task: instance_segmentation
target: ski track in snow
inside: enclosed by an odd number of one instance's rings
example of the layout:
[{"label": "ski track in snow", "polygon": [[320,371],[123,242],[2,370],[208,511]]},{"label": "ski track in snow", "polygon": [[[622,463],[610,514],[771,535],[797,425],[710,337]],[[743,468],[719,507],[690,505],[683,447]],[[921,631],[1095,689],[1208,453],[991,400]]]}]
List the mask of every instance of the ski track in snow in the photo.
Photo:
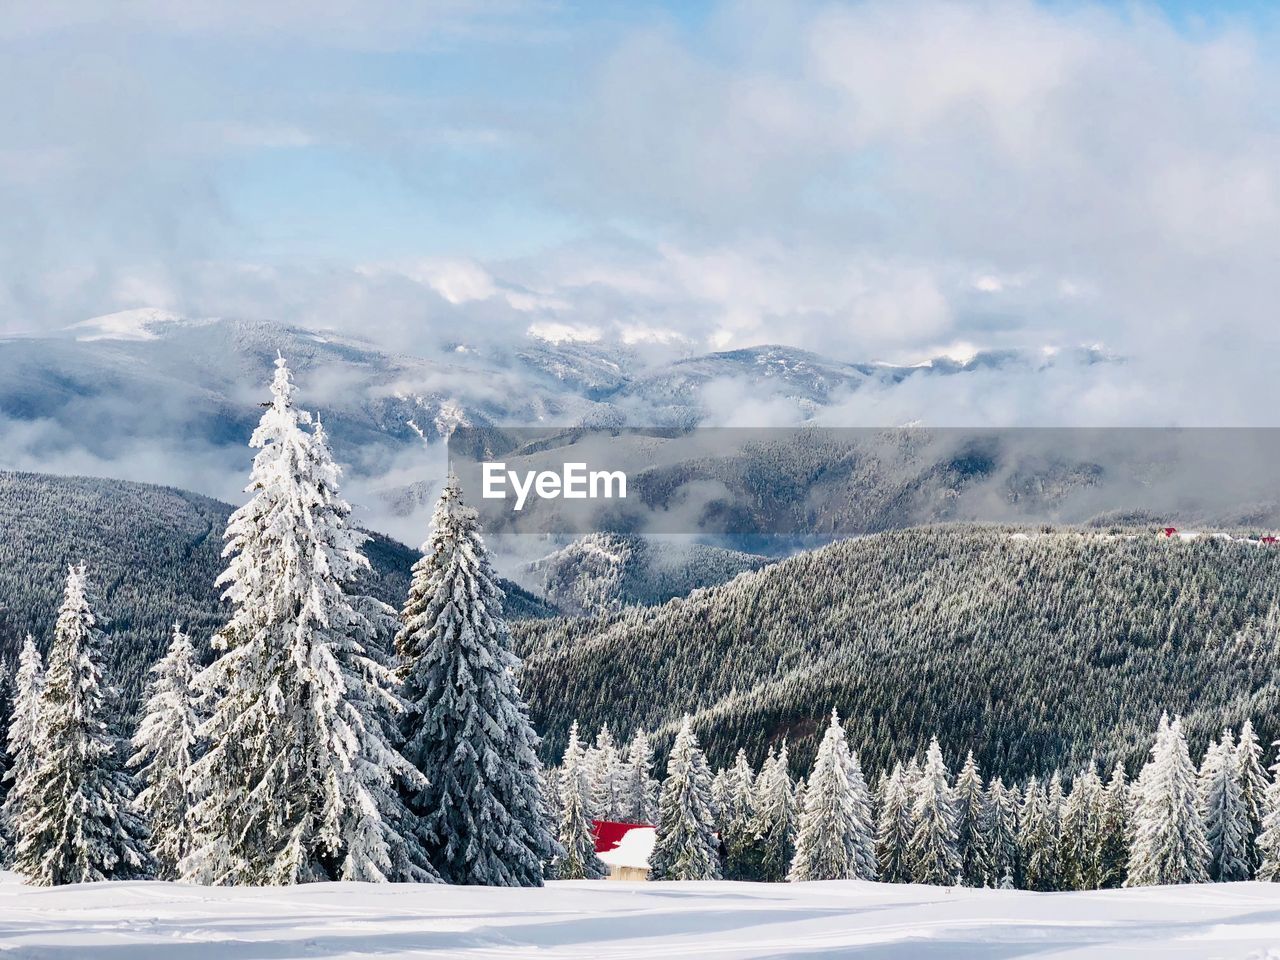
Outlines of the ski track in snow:
[{"label": "ski track in snow", "polygon": [[1280,960],[1280,885],[1251,883],[1054,894],[841,882],[797,884],[560,882],[538,890],[416,885],[321,884],[289,888],[207,888],[157,882],[111,883],[40,889],[23,886],[9,873],[0,880],[0,954],[46,960],[287,960],[291,958],[590,958],[735,958],[951,960],[982,958],[1246,958]]}]

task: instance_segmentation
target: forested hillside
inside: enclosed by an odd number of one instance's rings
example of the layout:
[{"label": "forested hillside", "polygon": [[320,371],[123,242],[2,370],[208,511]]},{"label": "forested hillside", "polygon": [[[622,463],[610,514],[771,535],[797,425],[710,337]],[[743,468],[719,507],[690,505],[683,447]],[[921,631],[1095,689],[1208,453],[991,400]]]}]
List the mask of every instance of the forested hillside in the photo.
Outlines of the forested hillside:
[{"label": "forested hillside", "polygon": [[[51,633],[69,563],[84,562],[108,623],[110,671],[130,702],[135,698],[147,671],[169,642],[171,623],[181,622],[203,652],[211,634],[227,615],[213,583],[225,564],[220,557],[225,522],[233,508],[228,504],[175,488],[111,480],[0,471],[0,657],[11,663],[24,635],[30,631],[43,646]],[[402,604],[417,551],[376,534],[363,547],[374,569],[366,579],[368,592],[398,607]],[[546,615],[552,608],[511,583],[504,583],[511,617]]]},{"label": "forested hillside", "polygon": [[953,761],[971,747],[983,766],[1015,779],[1085,762],[1094,751],[1104,763],[1121,756],[1136,767],[1162,709],[1182,713],[1197,750],[1211,732],[1251,715],[1265,743],[1279,733],[1280,638],[1273,608],[1280,585],[1280,549],[1208,538],[1187,542],[1159,540],[1147,529],[1126,536],[1075,532],[1031,535],[995,528],[935,527],[890,533],[837,543],[655,609],[631,608],[604,618],[521,624],[516,633],[526,659],[524,688],[549,751],[560,751],[572,719],[592,730],[604,721],[622,734],[638,725],[670,735],[683,711],[696,711],[696,726],[714,764],[727,764],[740,744],[758,765],[768,744],[787,737],[795,758],[810,758],[831,707],[848,717],[852,743],[873,771],[891,757],[917,752],[936,732]]},{"label": "forested hillside", "polygon": [[602,613],[631,605],[653,605],[731,580],[743,572],[759,569],[770,561],[766,557],[709,545],[675,540],[651,540],[641,536],[592,533],[525,567],[523,579],[568,614]]}]

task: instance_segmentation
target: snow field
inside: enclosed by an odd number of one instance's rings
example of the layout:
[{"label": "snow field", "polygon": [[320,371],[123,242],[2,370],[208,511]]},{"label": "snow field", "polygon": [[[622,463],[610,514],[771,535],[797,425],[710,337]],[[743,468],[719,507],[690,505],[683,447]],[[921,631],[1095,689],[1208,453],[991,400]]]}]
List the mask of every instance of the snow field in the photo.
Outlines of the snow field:
[{"label": "snow field", "polygon": [[1051,894],[842,881],[797,884],[554,882],[543,889],[330,883],[280,888],[208,888],[161,882],[115,882],[51,888],[29,888],[7,873],[0,877],[0,950],[14,957],[152,960],[285,960],[289,958],[620,958],[791,958],[871,958],[961,960],[968,958],[1125,958],[1129,960],[1195,958],[1280,958],[1280,885],[1244,883]]}]

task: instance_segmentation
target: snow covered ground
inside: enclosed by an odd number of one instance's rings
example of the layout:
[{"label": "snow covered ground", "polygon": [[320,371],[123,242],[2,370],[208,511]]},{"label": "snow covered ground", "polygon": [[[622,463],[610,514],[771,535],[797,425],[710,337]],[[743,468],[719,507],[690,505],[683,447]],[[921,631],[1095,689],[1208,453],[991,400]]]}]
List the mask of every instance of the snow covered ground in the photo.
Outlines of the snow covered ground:
[{"label": "snow covered ground", "polygon": [[1093,893],[1044,894],[837,882],[798,884],[564,882],[533,890],[453,887],[331,884],[265,889],[202,888],[156,882],[112,883],[33,890],[6,874],[0,881],[0,952],[17,957],[191,960],[367,957],[602,958],[873,958],[944,960],[1027,957],[1218,958],[1280,958],[1280,885],[1247,884],[1154,888]]}]

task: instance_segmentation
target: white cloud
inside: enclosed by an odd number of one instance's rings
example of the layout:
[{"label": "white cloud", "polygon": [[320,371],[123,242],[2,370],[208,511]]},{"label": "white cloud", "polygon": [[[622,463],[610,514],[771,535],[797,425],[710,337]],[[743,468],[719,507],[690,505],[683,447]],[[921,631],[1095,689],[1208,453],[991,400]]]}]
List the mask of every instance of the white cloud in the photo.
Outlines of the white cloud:
[{"label": "white cloud", "polygon": [[[0,325],[9,329],[53,326],[147,304],[199,315],[265,316],[310,326],[371,330],[399,349],[544,335],[565,342],[604,341],[672,351],[781,341],[851,360],[927,356],[959,343],[969,349],[1105,342],[1129,359],[1124,384],[1088,393],[1067,408],[1085,413],[1093,396],[1158,398],[1180,416],[1195,416],[1176,384],[1194,382],[1223,418],[1270,405],[1277,387],[1253,367],[1280,348],[1273,317],[1280,281],[1271,261],[1280,233],[1280,132],[1273,115],[1280,82],[1269,25],[1221,17],[1212,28],[1177,29],[1155,8],[985,0],[970,4],[907,0],[828,4],[721,2],[696,26],[673,27],[643,10],[606,27],[588,18],[546,64],[516,57],[517,46],[479,48],[473,77],[439,62],[448,95],[396,88],[335,94],[312,58],[279,61],[297,80],[249,97],[223,73],[199,73],[209,102],[155,81],[145,63],[102,53],[133,32],[195,44],[232,38],[373,51],[406,47],[427,58],[445,33],[456,43],[515,22],[544,42],[566,19],[536,6],[465,4],[168,5],[145,0],[108,16],[94,3],[27,5],[6,20],[0,74],[15,118],[0,133]],[[377,227],[350,232],[369,252],[323,258],[279,249],[249,253],[263,224],[248,217],[225,168],[271,151],[307,156],[335,145],[378,194],[392,180],[429,194],[458,226],[457,236],[422,229],[432,247],[399,255]],[[487,218],[516,233],[538,216],[556,220],[555,239],[512,242],[521,254],[483,255]],[[83,58],[49,56],[55,45],[93,34]],[[315,202],[356,209],[369,197],[316,194]],[[488,88],[480,75],[495,63],[517,87]],[[475,153],[498,145],[503,159],[487,166]],[[418,166],[439,154],[449,161],[422,174]]]},{"label": "white cloud", "polygon": [[593,343],[598,342],[603,338],[599,328],[578,326],[566,323],[548,322],[536,322],[527,328],[528,335],[554,344],[569,343]]}]

